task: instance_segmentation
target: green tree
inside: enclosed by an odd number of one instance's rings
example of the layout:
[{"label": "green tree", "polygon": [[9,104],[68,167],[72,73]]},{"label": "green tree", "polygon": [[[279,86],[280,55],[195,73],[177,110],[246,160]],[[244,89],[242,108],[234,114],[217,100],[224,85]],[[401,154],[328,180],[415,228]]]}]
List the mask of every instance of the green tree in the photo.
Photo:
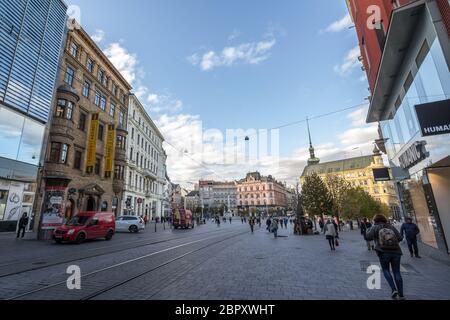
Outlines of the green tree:
[{"label": "green tree", "polygon": [[349,182],[342,178],[338,176],[334,175],[330,175],[326,178],[325,182],[330,194],[332,201],[332,211],[333,215],[339,219],[342,216],[344,207],[349,200],[350,195],[350,191],[352,188]]},{"label": "green tree", "polygon": [[302,186],[302,203],[303,207],[308,215],[313,216],[320,216],[323,218],[323,214],[329,214],[333,212],[333,199],[328,189],[326,184],[315,172],[305,177],[305,180]]}]

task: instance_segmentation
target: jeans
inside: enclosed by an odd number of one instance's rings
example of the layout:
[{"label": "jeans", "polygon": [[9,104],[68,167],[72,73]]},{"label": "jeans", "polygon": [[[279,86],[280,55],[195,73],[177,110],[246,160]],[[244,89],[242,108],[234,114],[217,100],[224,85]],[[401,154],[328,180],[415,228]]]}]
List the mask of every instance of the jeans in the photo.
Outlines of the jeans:
[{"label": "jeans", "polygon": [[418,246],[417,239],[418,238],[408,238],[406,239],[408,246],[409,250],[411,254],[412,255],[417,256],[415,257],[419,256]]},{"label": "jeans", "polygon": [[335,250],[335,237],[329,236],[327,236],[327,239],[329,243],[330,247],[331,250]]},{"label": "jeans", "polygon": [[[401,255],[392,253],[381,253],[379,257],[380,263],[386,280],[389,284],[393,292],[397,291],[402,298],[403,296],[403,280],[401,274],[400,268],[401,262]],[[391,273],[391,267],[392,269],[393,276]]]},{"label": "jeans", "polygon": [[23,227],[19,227],[17,231],[17,238],[19,238],[21,231],[22,233],[22,237],[23,239],[25,234],[26,228],[24,225]]},{"label": "jeans", "polygon": [[273,229],[274,237],[277,238],[278,236],[278,229]]}]

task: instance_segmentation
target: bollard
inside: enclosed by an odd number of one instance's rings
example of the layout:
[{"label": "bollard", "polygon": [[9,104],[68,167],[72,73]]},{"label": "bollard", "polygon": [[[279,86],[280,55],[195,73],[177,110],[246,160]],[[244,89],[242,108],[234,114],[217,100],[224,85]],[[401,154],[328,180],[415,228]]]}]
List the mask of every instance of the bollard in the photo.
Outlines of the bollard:
[{"label": "bollard", "polygon": [[155,234],[157,231],[157,222],[155,220]]}]

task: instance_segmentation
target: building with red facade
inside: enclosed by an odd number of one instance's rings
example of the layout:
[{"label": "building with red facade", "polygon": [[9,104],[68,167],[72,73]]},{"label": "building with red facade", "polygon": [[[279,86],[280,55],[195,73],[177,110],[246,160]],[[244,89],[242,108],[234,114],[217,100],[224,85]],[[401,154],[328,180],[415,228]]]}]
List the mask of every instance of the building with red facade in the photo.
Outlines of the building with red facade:
[{"label": "building with red facade", "polygon": [[421,230],[420,238],[424,249],[436,254],[449,253],[450,243],[450,169],[450,9],[449,0],[348,0],[347,3],[354,22],[361,50],[361,60],[367,73],[371,94],[367,122],[371,123],[378,122],[380,127],[380,147],[388,156],[402,206],[403,216],[413,217]]}]

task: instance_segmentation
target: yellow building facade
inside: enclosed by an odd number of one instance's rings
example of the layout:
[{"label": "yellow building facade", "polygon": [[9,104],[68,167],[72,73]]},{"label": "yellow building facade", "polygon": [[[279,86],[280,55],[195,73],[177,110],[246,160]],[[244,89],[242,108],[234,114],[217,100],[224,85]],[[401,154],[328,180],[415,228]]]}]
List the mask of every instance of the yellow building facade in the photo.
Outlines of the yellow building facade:
[{"label": "yellow building facade", "polygon": [[391,179],[392,175],[390,169],[385,166],[381,154],[376,153],[372,155],[315,164],[306,166],[300,179],[301,186],[304,183],[305,177],[313,173],[317,173],[324,180],[329,176],[337,176],[342,178],[349,182],[354,187],[360,187],[378,201],[390,207],[394,218],[400,218],[400,205],[393,180],[379,181],[375,180],[374,172],[384,168]]}]

